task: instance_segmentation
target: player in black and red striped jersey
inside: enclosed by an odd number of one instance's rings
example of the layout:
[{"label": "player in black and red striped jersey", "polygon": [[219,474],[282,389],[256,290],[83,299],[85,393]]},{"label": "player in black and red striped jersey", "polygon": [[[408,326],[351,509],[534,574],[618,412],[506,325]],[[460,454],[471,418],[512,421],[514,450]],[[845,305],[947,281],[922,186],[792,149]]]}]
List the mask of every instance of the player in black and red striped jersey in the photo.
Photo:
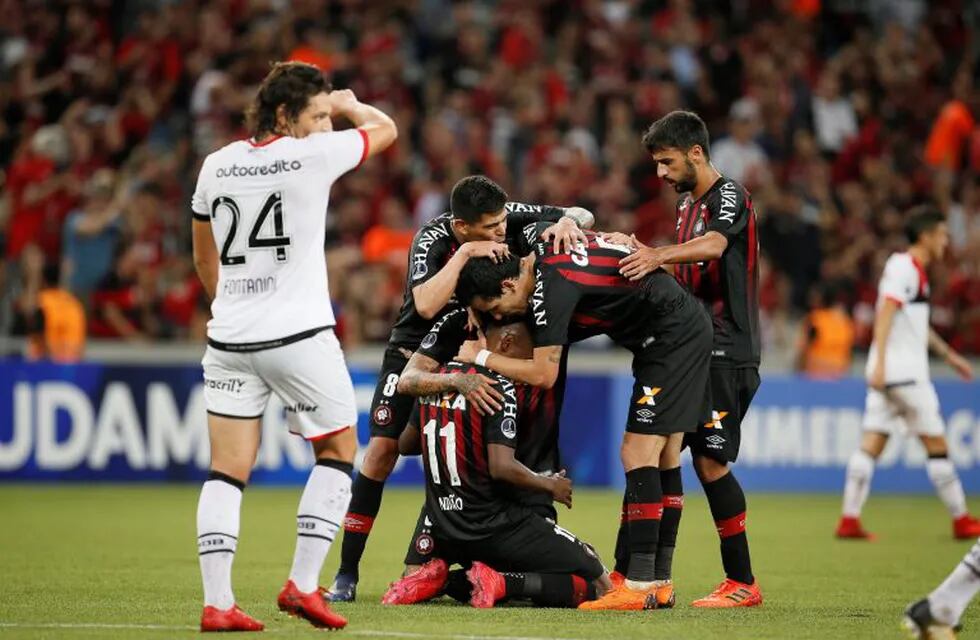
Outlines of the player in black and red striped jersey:
[{"label": "player in black and red striped jersey", "polygon": [[637,284],[620,275],[619,262],[631,249],[607,241],[593,233],[570,254],[557,253],[541,236],[543,226],[527,225],[523,233],[532,250],[526,258],[501,261],[473,260],[462,270],[456,292],[460,303],[498,318],[529,312],[535,348],[531,359],[516,359],[484,351],[462,350],[458,356],[528,384],[549,387],[557,380],[564,345],[574,340],[576,331],[603,332],[634,354],[633,370],[635,381],[621,453],[626,475],[623,518],[629,530],[629,569],[622,584],[598,601],[583,603],[582,608],[624,610],[673,605],[673,584],[654,580],[664,499],[659,472],[660,465],[677,465],[683,434],[710,418],[707,385],[711,346],[711,323],[705,309],[667,273],[659,269]]},{"label": "player in black and red striped jersey", "polygon": [[[532,509],[515,493],[535,492],[571,507],[571,482],[561,470],[557,473],[535,473],[518,460],[515,452],[523,428],[515,383],[481,366],[451,362],[437,370],[437,375],[481,375],[493,380],[502,395],[501,408],[488,412],[480,411],[462,394],[454,390],[421,397],[418,406],[418,425],[410,424],[399,440],[402,453],[422,453],[426,477],[426,508],[432,523],[428,534],[434,558],[390,587],[383,601],[388,604],[411,604],[435,597],[443,591],[449,576],[448,566],[458,562],[470,567],[466,574],[471,586],[470,602],[476,607],[489,607],[502,598],[527,598],[546,606],[575,606],[610,587],[604,568],[590,547]],[[513,334],[524,354],[530,353],[530,338],[526,331]]]},{"label": "player in black and red striped jersey", "polygon": [[[675,278],[700,299],[711,314],[715,334],[710,371],[713,417],[685,440],[692,450],[694,465],[705,492],[720,538],[721,553],[726,578],[713,593],[692,603],[697,607],[713,608],[759,605],[763,597],[752,572],[746,530],[746,503],[744,493],[728,466],[738,458],[741,422],[759,385],[760,343],[758,299],[758,241],[755,216],[750,195],[741,184],[719,173],[711,164],[707,127],[694,112],[675,111],[654,122],[644,136],[643,144],[657,164],[657,175],[683,195],[678,203],[676,245],[648,248],[634,238],[628,240],[635,252],[622,260],[622,273],[635,282],[664,265],[674,265]],[[680,489],[680,470],[664,471],[664,483],[673,482]]]},{"label": "player in black and red striped jersey", "polygon": [[414,398],[396,392],[399,376],[409,357],[432,326],[433,321],[450,308],[459,270],[472,257],[505,255],[512,247],[516,229],[532,221],[547,220],[555,223],[551,229],[555,243],[566,243],[580,236],[576,225],[592,226],[592,213],[577,207],[566,208],[510,202],[507,193],[498,185],[485,176],[469,176],[457,182],[450,197],[451,211],[428,222],[415,234],[408,258],[408,273],[402,306],[383,359],[370,411],[370,438],[358,473],[353,482],[349,511],[345,518],[340,567],[327,596],[333,601],[352,601],[356,598],[359,564],[381,503],[384,485],[398,458],[397,441],[412,411]]},{"label": "player in black and red striped jersey", "polygon": [[[500,394],[483,383],[492,381],[476,374],[438,373],[440,366],[453,358],[466,340],[478,338],[478,331],[472,330],[467,309],[460,307],[447,313],[435,323],[407,364],[400,377],[398,392],[416,397],[449,391],[458,391],[475,404],[475,410],[487,413],[500,409]],[[558,446],[559,420],[564,392],[565,366],[564,361],[558,382],[550,389],[518,384],[515,389],[521,427],[516,448],[516,458],[534,472],[548,474],[560,470],[560,455]],[[505,355],[520,355],[525,346],[523,337],[528,331],[523,319],[512,321],[485,323],[485,336],[479,334],[491,351]],[[430,533],[431,523],[423,507],[405,557],[405,576],[415,570],[429,558],[434,550]],[[558,515],[550,498],[539,492],[524,491],[515,496],[518,501],[546,519],[557,522]],[[495,391],[491,396],[487,389]]]}]

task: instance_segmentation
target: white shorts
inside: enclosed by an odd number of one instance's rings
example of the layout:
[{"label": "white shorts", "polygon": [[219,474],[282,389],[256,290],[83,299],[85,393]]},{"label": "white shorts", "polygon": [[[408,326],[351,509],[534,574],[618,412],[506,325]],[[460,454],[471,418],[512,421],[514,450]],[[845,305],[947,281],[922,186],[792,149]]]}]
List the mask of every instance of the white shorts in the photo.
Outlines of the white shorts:
[{"label": "white shorts", "polygon": [[938,398],[934,387],[930,382],[921,381],[889,388],[884,392],[868,388],[863,424],[864,430],[897,435],[907,433],[924,436],[939,436],[944,434],[944,423],[940,410]]},{"label": "white shorts", "polygon": [[339,342],[331,329],[326,329],[310,337],[281,347],[251,352],[233,352],[207,347],[202,363],[204,371],[204,397],[208,413],[231,418],[253,419],[263,416],[271,392],[275,392],[284,405],[290,431],[308,440],[325,436],[356,424],[357,414],[353,386]]}]

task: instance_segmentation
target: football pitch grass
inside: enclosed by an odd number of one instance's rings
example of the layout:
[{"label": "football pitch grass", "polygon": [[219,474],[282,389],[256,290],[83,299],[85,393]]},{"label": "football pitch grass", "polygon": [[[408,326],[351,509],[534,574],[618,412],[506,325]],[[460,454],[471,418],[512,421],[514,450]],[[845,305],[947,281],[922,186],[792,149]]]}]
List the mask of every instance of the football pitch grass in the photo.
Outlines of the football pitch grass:
[{"label": "football pitch grass", "polygon": [[[832,535],[840,501],[836,495],[749,495],[749,530],[755,570],[766,598],[763,607],[711,612],[691,608],[688,602],[709,592],[722,578],[716,534],[702,495],[688,494],[675,559],[678,605],[674,610],[592,613],[514,605],[479,611],[444,598],[426,605],[389,608],[378,603],[388,583],[398,575],[409,533],[413,527],[422,495],[419,490],[388,490],[363,561],[357,603],[335,605],[351,621],[343,636],[407,639],[554,638],[590,640],[601,638],[900,638],[899,618],[905,604],[930,590],[963,555],[971,543],[952,541],[947,515],[934,496],[872,496],[867,511],[866,524],[880,536],[874,543],[836,541]],[[0,485],[0,638],[197,638],[201,591],[195,545],[195,515],[198,486],[113,486],[65,487]],[[301,621],[279,615],[274,601],[290,565],[294,542],[294,515],[301,488],[249,488],[245,493],[240,541],[234,572],[236,599],[244,609],[266,623],[266,633],[306,638],[322,634]],[[595,545],[610,565],[621,494],[583,490],[576,491],[574,509],[560,511],[561,524]],[[980,637],[980,613],[975,606],[966,612],[964,637]],[[335,543],[321,576],[327,587],[337,567],[340,545]]]}]

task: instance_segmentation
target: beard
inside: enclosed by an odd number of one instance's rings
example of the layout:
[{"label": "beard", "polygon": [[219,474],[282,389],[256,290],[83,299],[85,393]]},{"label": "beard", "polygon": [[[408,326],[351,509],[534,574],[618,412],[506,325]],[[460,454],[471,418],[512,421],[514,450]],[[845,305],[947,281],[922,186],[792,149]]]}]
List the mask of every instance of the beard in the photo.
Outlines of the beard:
[{"label": "beard", "polygon": [[685,158],[685,172],[683,176],[672,183],[674,188],[677,193],[683,193],[693,191],[697,183],[697,178],[695,169],[692,162],[688,159]]}]

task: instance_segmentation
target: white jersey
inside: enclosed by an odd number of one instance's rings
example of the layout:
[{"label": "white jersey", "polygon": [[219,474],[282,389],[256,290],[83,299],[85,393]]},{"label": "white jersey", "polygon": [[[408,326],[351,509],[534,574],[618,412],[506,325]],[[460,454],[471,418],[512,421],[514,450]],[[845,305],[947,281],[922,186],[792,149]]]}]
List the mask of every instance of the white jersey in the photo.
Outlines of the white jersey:
[{"label": "white jersey", "polygon": [[[885,381],[889,386],[916,381],[925,381],[929,379],[928,343],[930,310],[928,300],[930,292],[926,272],[919,262],[908,253],[893,253],[887,261],[878,288],[877,306],[880,307],[885,299],[891,299],[899,304],[886,345],[885,362]],[[876,346],[873,342],[869,355],[867,369],[869,376],[877,355]]]},{"label": "white jersey", "polygon": [[336,324],[329,297],[324,245],[329,192],[336,178],[359,165],[367,155],[367,135],[359,129],[311,134],[304,138],[276,137],[259,145],[250,140],[236,141],[207,156],[203,164],[191,205],[195,219],[210,221],[220,260],[218,284],[208,327],[208,340],[213,346],[256,347],[275,346],[275,342]]}]

